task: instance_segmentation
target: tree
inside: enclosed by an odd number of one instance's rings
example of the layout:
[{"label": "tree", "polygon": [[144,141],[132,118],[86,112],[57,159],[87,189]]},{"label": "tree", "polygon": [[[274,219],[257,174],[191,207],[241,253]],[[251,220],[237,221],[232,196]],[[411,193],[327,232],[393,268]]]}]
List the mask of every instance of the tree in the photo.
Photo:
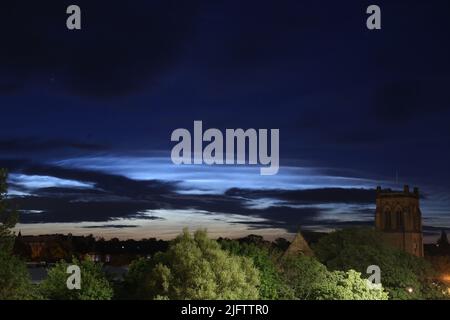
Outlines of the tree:
[{"label": "tree", "polygon": [[0,172],[0,300],[14,300],[31,299],[38,298],[31,284],[30,277],[25,264],[21,259],[13,255],[14,238],[14,234],[11,230],[15,225],[17,221],[17,213],[9,207],[6,201],[7,195],[7,173],[3,168]]},{"label": "tree", "polygon": [[427,257],[427,258],[430,262],[434,268],[441,277],[445,277],[450,275],[450,256],[446,255],[448,256],[431,256]]},{"label": "tree", "polygon": [[126,284],[141,283],[141,288],[134,290],[134,294],[141,294],[140,299],[254,299],[258,298],[259,275],[250,258],[233,255],[226,251],[221,249],[219,244],[215,240],[208,239],[206,231],[202,230],[196,231],[192,237],[186,228],[183,233],[174,240],[167,251],[163,253],[158,253],[149,261],[141,260],[133,264],[125,280]]},{"label": "tree", "polygon": [[67,244],[63,239],[59,239],[61,240],[57,240],[49,241],[46,245],[46,246],[44,254],[44,260],[48,262],[49,261],[56,262],[61,260],[70,259],[71,255],[71,251]]},{"label": "tree", "polygon": [[0,252],[12,252],[14,244],[14,235],[11,230],[17,222],[18,218],[17,212],[11,209],[6,201],[7,197],[7,171],[3,169],[0,169]]},{"label": "tree", "polygon": [[291,255],[283,258],[280,263],[285,283],[290,287],[293,294],[293,299],[302,300],[316,300],[321,298],[321,288],[323,287],[328,276],[328,271],[324,265],[323,265],[314,258],[302,255],[295,256]]},{"label": "tree", "polygon": [[285,251],[287,250],[290,244],[290,242],[284,238],[276,238],[274,242],[275,247],[276,247],[284,252]]},{"label": "tree", "polygon": [[339,271],[330,272],[327,278],[328,285],[323,285],[320,299],[333,300],[388,300],[388,293],[383,289],[381,285],[378,286],[373,284],[368,280],[362,278],[360,273],[353,270],[350,270],[345,272]]},{"label": "tree", "polygon": [[[77,259],[73,259],[72,263],[68,263],[63,260],[57,263],[54,267],[49,270],[47,278],[41,283],[39,289],[44,298],[55,300],[108,300],[112,298],[113,294],[113,290],[102,269],[102,265],[89,260],[78,261]],[[67,280],[70,274],[66,273],[69,265],[76,265],[80,267],[81,275],[81,289],[68,289],[67,284]]]},{"label": "tree", "polygon": [[13,253],[18,256],[25,260],[30,259],[31,259],[31,248],[23,239],[20,232],[18,232],[20,233],[16,236],[13,249]]},{"label": "tree", "polygon": [[0,251],[0,300],[30,300],[39,298],[39,296],[34,289],[31,283],[29,274],[23,261],[19,258],[4,251]]},{"label": "tree", "polygon": [[252,259],[254,266],[258,269],[260,277],[259,295],[261,299],[269,299],[273,300],[280,299],[289,299],[293,297],[292,291],[290,289],[284,282],[281,274],[277,266],[275,261],[281,254],[281,252],[269,252],[269,249],[265,246],[259,246],[254,243],[240,243],[235,240],[224,240],[220,241],[222,248],[233,254],[247,257]]},{"label": "tree", "polygon": [[149,300],[153,298],[153,294],[149,289],[150,285],[149,285],[151,269],[152,269],[152,264],[150,260],[146,258],[138,258],[130,263],[128,271],[126,275],[122,284],[120,284],[116,290],[116,297],[119,299],[142,300]]},{"label": "tree", "polygon": [[327,266],[329,270],[348,270],[352,269],[366,275],[367,266],[374,265],[380,266],[381,271],[381,281],[392,299],[418,299],[439,294],[430,283],[434,276],[433,268],[423,259],[416,257],[384,243],[380,233],[374,230],[367,228],[352,228],[333,232],[321,238],[313,248],[318,259]]},{"label": "tree", "polygon": [[302,255],[296,256],[286,256],[282,261],[283,274],[286,282],[291,288],[294,293],[294,299],[307,300],[383,300],[387,299],[388,295],[381,286],[379,287],[373,286],[368,280],[361,278],[361,275],[353,270],[346,272],[339,271],[329,272],[326,267],[314,258]]},{"label": "tree", "polygon": [[450,246],[449,243],[445,230],[442,230],[441,235],[437,242],[440,248],[445,249],[449,247]]},{"label": "tree", "polygon": [[449,254],[444,256],[431,256],[427,257],[437,274],[438,281],[434,281],[428,284],[443,293],[443,296],[438,295],[437,297],[430,296],[427,298],[439,299],[441,298],[450,299],[450,258]]}]

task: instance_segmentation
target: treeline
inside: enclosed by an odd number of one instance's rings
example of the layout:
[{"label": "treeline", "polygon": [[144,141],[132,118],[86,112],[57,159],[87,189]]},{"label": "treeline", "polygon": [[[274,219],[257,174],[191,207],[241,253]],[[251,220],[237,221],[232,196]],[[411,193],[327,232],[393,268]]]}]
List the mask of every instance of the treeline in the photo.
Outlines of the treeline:
[{"label": "treeline", "polygon": [[[278,245],[254,238],[250,241],[222,239],[216,240],[209,239],[205,230],[200,230],[192,234],[187,230],[170,242],[167,250],[156,253],[150,257],[141,257],[131,263],[123,281],[113,281],[111,276],[103,271],[102,264],[74,258],[70,263],[62,260],[49,270],[47,278],[38,285],[31,285],[24,263],[13,255],[0,254],[0,299],[53,299],[74,300],[119,299],[303,299],[374,300],[397,299],[449,299],[448,289],[432,266],[424,259],[418,258],[383,244],[378,233],[370,229],[345,229],[323,236],[313,247],[314,257],[298,254],[287,255]],[[82,284],[80,290],[69,290],[66,285],[68,275],[66,271],[70,264],[77,264],[81,270]],[[381,285],[376,285],[367,280],[366,270],[369,265],[378,265],[381,271]]]},{"label": "treeline", "polygon": [[[58,261],[71,259],[74,257],[81,259],[87,255],[98,256],[100,261],[119,266],[127,265],[138,257],[151,256],[158,252],[162,252],[167,250],[169,245],[169,241],[153,238],[137,240],[132,239],[122,240],[115,238],[108,240],[101,238],[96,238],[92,235],[84,236],[65,235],[61,234],[30,236],[22,236],[20,233],[15,239],[13,253],[28,262],[39,262],[43,261],[53,263]],[[287,249],[290,243],[289,241],[283,238],[279,238],[274,241],[267,241],[261,236],[252,234],[236,240],[240,243],[252,243],[269,249],[273,248],[283,251]],[[315,243],[325,233],[309,232],[305,232],[304,235],[308,242]],[[219,237],[218,242],[226,240]],[[105,261],[105,256],[109,256],[109,260]]]},{"label": "treeline", "polygon": [[[119,266],[127,265],[138,257],[142,257],[151,256],[158,252],[163,252],[167,250],[170,242],[160,239],[152,238],[137,240],[130,239],[126,240],[121,240],[114,238],[107,240],[103,238],[96,238],[92,235],[84,236],[63,235],[61,234],[34,236],[23,236],[19,233],[14,242],[13,253],[28,262],[46,262],[53,263],[62,260],[68,260],[74,257],[82,259],[88,255],[92,258],[94,256],[98,257],[100,261]],[[265,240],[262,236],[256,235],[249,235],[236,240],[240,243],[252,243],[262,247],[278,249],[283,251],[287,249],[290,243],[289,241],[283,238],[279,238],[272,242]],[[309,239],[316,239],[322,234],[307,233]],[[106,256],[109,256],[108,261],[104,261]],[[225,239],[219,238],[218,241],[224,241]]]},{"label": "treeline", "polygon": [[102,238],[96,239],[93,235],[85,236],[78,236],[55,234],[57,235],[29,236],[17,236],[14,245],[13,253],[28,261],[36,261],[55,262],[70,259],[74,256],[81,259],[86,255],[97,255],[103,258],[108,254],[111,258],[111,264],[120,265],[125,265],[134,259],[139,256],[153,255],[157,252],[167,250],[169,242],[154,238],[138,240],[129,239],[127,240],[120,240],[117,238],[106,240]]}]

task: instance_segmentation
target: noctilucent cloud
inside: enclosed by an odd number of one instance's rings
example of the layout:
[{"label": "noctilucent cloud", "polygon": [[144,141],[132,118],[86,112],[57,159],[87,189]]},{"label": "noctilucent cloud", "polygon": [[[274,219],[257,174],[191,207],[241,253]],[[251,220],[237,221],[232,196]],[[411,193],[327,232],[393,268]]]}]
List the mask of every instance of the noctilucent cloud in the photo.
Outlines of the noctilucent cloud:
[{"label": "noctilucent cloud", "polygon": [[[425,234],[431,239],[443,229],[450,229],[450,148],[450,98],[448,89],[450,82],[449,1],[378,1],[382,14],[382,30],[368,30],[366,24],[368,1],[252,1],[135,1],[131,2],[77,1],[82,11],[82,30],[68,30],[65,23],[68,1],[41,1],[24,5],[0,3],[0,107],[2,123],[0,127],[0,166],[9,169],[9,200],[20,208],[20,223],[17,227],[23,234],[66,233],[140,238],[153,236],[169,239],[186,225],[192,228],[206,227],[216,236],[237,236],[255,233],[277,238],[298,229],[328,230],[350,225],[373,225],[376,186],[402,188],[404,184],[420,187]],[[178,128],[191,129],[195,120],[202,121],[205,128],[231,129],[263,128],[280,130],[280,170],[275,176],[260,176],[258,166],[174,165],[170,159],[171,133]]]}]

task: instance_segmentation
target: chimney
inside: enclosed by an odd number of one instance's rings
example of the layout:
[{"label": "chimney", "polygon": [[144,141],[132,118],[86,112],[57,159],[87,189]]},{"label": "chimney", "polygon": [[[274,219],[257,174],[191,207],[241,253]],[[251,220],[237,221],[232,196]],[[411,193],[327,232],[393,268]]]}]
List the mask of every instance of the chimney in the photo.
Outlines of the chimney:
[{"label": "chimney", "polygon": [[419,191],[418,187],[414,187],[414,194],[417,196],[419,196]]},{"label": "chimney", "polygon": [[409,186],[408,185],[404,185],[404,193],[407,194],[409,193]]}]

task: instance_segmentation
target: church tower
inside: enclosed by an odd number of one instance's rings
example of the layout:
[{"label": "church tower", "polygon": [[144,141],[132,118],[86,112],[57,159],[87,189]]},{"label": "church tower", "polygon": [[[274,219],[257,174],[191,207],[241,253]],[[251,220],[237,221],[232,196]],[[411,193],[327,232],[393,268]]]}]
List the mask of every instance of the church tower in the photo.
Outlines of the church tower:
[{"label": "church tower", "polygon": [[381,187],[377,187],[376,198],[376,216],[375,223],[376,229],[382,231],[386,242],[407,252],[416,256],[423,257],[423,247],[422,224],[421,212],[419,205],[419,193],[418,188],[414,188],[413,192],[410,192],[409,188],[406,184],[403,191],[382,190]]}]

